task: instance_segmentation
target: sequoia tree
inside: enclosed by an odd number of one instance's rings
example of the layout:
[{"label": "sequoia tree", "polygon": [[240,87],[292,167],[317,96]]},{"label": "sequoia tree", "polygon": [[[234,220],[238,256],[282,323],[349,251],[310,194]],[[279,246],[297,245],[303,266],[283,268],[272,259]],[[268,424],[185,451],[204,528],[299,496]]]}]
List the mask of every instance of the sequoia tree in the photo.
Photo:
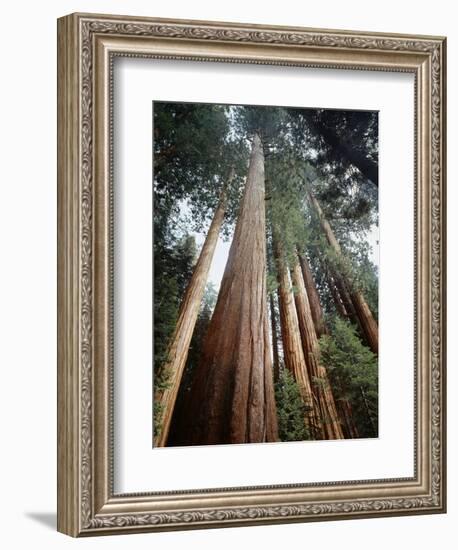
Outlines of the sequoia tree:
[{"label": "sequoia tree", "polygon": [[192,336],[206,284],[212,260],[223,221],[225,209],[225,192],[223,187],[220,200],[216,210],[190,281],[186,289],[179,311],[177,322],[167,350],[166,359],[161,368],[161,374],[165,383],[155,391],[155,410],[159,418],[155,418],[155,436],[154,445],[160,447],[166,445],[174,407],[185,365]]},{"label": "sequoia tree", "polygon": [[[367,344],[374,353],[378,354],[378,326],[366,301],[361,290],[341,279],[338,283],[346,287],[350,295],[351,301]],[[341,248],[329,223],[325,217],[320,205],[318,201],[308,188],[308,195],[310,202],[316,213],[319,219],[321,227],[332,250],[339,259],[345,260]],[[342,277],[339,275],[335,275],[336,279]]]},{"label": "sequoia tree", "polygon": [[361,437],[377,437],[378,433],[378,366],[377,356],[371,352],[369,348],[361,342],[354,325],[335,316],[330,323],[330,334],[323,336],[320,340],[321,359],[328,372],[329,377],[339,396],[339,406],[344,423],[345,430]]},{"label": "sequoia tree", "polygon": [[310,379],[312,383],[312,390],[317,399],[323,426],[323,431],[326,439],[342,439],[343,435],[332,391],[327,374],[326,368],[320,362],[320,351],[316,332],[309,301],[305,286],[299,261],[297,259],[291,272],[295,291],[294,295],[299,327],[305,359],[307,364]]},{"label": "sequoia tree", "polygon": [[325,324],[323,311],[318,293],[309,264],[307,257],[303,253],[299,253],[299,260],[306,291],[310,305],[311,313],[317,336],[319,337],[327,332],[326,326]]},{"label": "sequoia tree", "polygon": [[189,439],[191,444],[217,444],[276,441],[278,437],[273,381],[267,306],[266,259],[266,245],[264,161],[261,139],[256,132],[253,139],[248,175],[227,262],[214,312],[203,345],[201,360],[195,376],[190,398],[194,408],[190,417]]},{"label": "sequoia tree", "polygon": [[280,361],[279,356],[278,336],[277,323],[277,313],[275,307],[275,299],[272,291],[269,296],[270,313],[271,323],[272,340],[273,360],[274,381],[277,382],[279,378]]},{"label": "sequoia tree", "polygon": [[324,435],[322,421],[318,404],[313,394],[310,373],[307,367],[299,326],[299,322],[294,300],[294,296],[287,267],[286,259],[277,238],[274,242],[274,252],[276,261],[279,290],[280,320],[285,366],[293,375],[299,387],[306,409],[306,416],[304,420],[310,434],[316,439],[322,439]]}]

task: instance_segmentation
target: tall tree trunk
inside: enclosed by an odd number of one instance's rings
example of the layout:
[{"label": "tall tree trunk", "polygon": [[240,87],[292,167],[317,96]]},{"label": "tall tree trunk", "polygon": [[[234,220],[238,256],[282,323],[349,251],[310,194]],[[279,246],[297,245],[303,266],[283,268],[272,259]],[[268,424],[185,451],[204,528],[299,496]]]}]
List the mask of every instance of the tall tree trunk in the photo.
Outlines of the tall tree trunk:
[{"label": "tall tree trunk", "polygon": [[[335,274],[331,275],[327,269],[327,279],[330,290],[339,315],[345,320],[349,320],[359,325],[359,321],[355,314],[348,292],[342,282]],[[334,393],[335,401],[345,439],[355,438],[359,438],[359,433],[354,421],[352,409],[351,405],[348,399],[344,397],[345,393],[342,387],[342,383],[340,380]],[[336,285],[338,281],[340,284]]]},{"label": "tall tree trunk", "polygon": [[274,381],[277,382],[279,378],[279,354],[278,343],[277,320],[277,316],[275,308],[275,301],[273,293],[270,293],[269,299],[270,303],[270,309],[271,327],[272,337],[273,359],[273,363]]},{"label": "tall tree trunk", "polygon": [[225,212],[225,187],[223,187],[219,203],[215,212],[199,257],[181,303],[175,328],[167,352],[167,358],[162,367],[167,381],[167,387],[162,391],[155,391],[154,400],[160,404],[159,410],[160,418],[154,421],[159,427],[155,436],[154,446],[162,447],[166,445],[175,404],[180,384],[188,355],[189,346],[197,319],[208,276],[209,271],[223,221]]},{"label": "tall tree trunk", "polygon": [[310,379],[312,383],[312,390],[316,397],[319,406],[321,419],[323,424],[324,437],[327,439],[343,439],[343,434],[338,413],[336,407],[333,394],[325,367],[320,364],[320,350],[317,335],[313,321],[311,309],[302,274],[301,267],[298,260],[295,264],[292,270],[292,280],[295,290],[294,296],[302,344]]},{"label": "tall tree trunk", "polygon": [[357,314],[347,285],[343,277],[330,266],[329,268],[330,272],[329,279],[329,283],[338,309],[342,311],[342,317],[347,319],[360,328],[360,332],[364,337],[364,332],[359,318]]},{"label": "tall tree trunk", "polygon": [[356,313],[360,321],[365,339],[373,353],[378,354],[378,324],[375,320],[369,307],[361,291],[358,290],[351,293],[352,302],[356,311]]},{"label": "tall tree trunk", "polygon": [[[361,291],[352,289],[352,285],[348,284],[348,281],[344,281],[345,286],[347,286],[354,309],[359,321],[366,342],[371,350],[378,355],[378,325],[372,314],[368,305]],[[343,257],[341,248],[328,221],[327,221],[317,200],[309,189],[308,194],[309,198],[319,218],[321,226],[331,247],[338,256]]]},{"label": "tall tree trunk", "polygon": [[191,400],[195,410],[190,412],[190,421],[188,439],[191,444],[217,444],[277,441],[278,437],[267,307],[266,276],[266,246],[264,160],[260,136],[254,135],[253,143],[247,179],[234,234],[216,305],[203,345],[202,355],[191,391]]},{"label": "tall tree trunk", "polygon": [[299,256],[300,265],[302,272],[303,279],[310,306],[312,316],[317,336],[319,337],[322,335],[327,333],[324,317],[319,295],[315,284],[308,260],[304,254],[300,253]]},{"label": "tall tree trunk", "polygon": [[288,271],[285,259],[279,243],[275,239],[274,244],[274,251],[277,267],[277,273],[279,288],[280,321],[285,365],[293,375],[299,387],[302,398],[307,410],[305,422],[312,439],[322,439],[324,435],[323,428],[318,407],[314,395],[302,345],[299,323]]}]

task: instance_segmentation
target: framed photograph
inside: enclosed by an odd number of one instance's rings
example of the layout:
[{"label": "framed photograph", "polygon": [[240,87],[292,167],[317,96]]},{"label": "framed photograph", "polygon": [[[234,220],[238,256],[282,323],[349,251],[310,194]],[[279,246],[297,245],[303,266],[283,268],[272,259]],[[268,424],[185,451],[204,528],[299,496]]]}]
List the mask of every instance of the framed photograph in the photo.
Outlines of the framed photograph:
[{"label": "framed photograph", "polygon": [[77,536],[445,512],[445,38],[74,13],[58,21],[58,531]]}]

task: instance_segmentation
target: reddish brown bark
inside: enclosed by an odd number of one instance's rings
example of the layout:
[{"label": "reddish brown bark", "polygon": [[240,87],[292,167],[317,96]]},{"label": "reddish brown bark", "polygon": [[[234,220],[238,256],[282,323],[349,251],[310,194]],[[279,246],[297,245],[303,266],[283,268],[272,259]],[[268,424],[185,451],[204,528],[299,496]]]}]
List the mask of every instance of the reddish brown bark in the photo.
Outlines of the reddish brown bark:
[{"label": "reddish brown bark", "polygon": [[192,444],[214,444],[277,441],[278,437],[273,381],[267,306],[266,279],[266,238],[264,194],[264,161],[261,141],[257,135],[253,139],[252,150],[246,185],[230,250],[216,305],[203,345],[202,355],[191,390],[190,401],[193,405],[190,417],[188,440]]},{"label": "reddish brown bark", "polygon": [[[365,340],[368,346],[374,353],[378,354],[378,325],[374,318],[366,301],[361,291],[353,289],[351,284],[340,277],[338,278],[342,280],[342,284],[347,287],[353,307],[358,318],[361,329]],[[343,257],[341,248],[328,221],[327,221],[317,200],[309,190],[308,196],[319,218],[321,226],[326,236],[328,243],[337,255]],[[338,279],[335,284],[339,284]],[[342,292],[340,292],[342,298]]]},{"label": "reddish brown bark", "polygon": [[334,270],[331,270],[332,274],[329,278],[329,282],[337,308],[342,312],[342,317],[347,319],[359,326],[362,332],[360,320],[356,313],[350,293],[343,277]]},{"label": "reddish brown bark", "polygon": [[329,275],[328,282],[329,288],[333,298],[334,303],[336,307],[337,311],[341,318],[346,319],[350,319],[350,314],[349,314],[336,286],[333,278]]},{"label": "reddish brown bark", "polygon": [[340,418],[341,418],[343,429],[344,434],[347,439],[355,438],[359,438],[359,433],[357,428],[354,422],[353,417],[352,408],[350,403],[347,399],[341,398],[336,400],[336,403]]},{"label": "reddish brown bark", "polygon": [[[350,320],[359,325],[359,320],[355,314],[353,306],[349,295],[343,283],[335,274],[332,277],[328,271],[328,284],[338,312],[341,317],[346,320]],[[345,438],[358,438],[359,434],[353,418],[352,408],[350,402],[345,397],[338,397],[335,401]],[[335,393],[335,397],[346,394],[340,384]]]},{"label": "reddish brown bark", "polygon": [[274,243],[274,253],[276,262],[279,291],[280,321],[285,365],[293,375],[298,385],[304,403],[307,409],[305,421],[312,439],[322,439],[324,434],[319,409],[313,393],[309,372],[306,362],[302,344],[297,313],[287,265],[280,246],[277,239]]},{"label": "reddish brown bark", "polygon": [[199,257],[181,303],[175,329],[168,347],[167,358],[162,367],[169,386],[163,391],[156,391],[154,397],[161,405],[161,419],[154,419],[159,427],[154,442],[155,446],[161,447],[166,445],[175,404],[180,384],[188,355],[189,347],[197,319],[208,276],[209,271],[224,217],[225,211],[225,193],[223,189],[218,207],[215,212]]},{"label": "reddish brown bark", "polygon": [[327,332],[322,309],[320,299],[313,277],[308,260],[304,254],[299,254],[300,265],[305,286],[310,306],[312,316],[317,336],[319,337]]},{"label": "reddish brown bark", "polygon": [[360,322],[365,339],[368,345],[373,352],[373,353],[378,354],[378,325],[374,318],[370,309],[361,291],[358,290],[351,293],[352,302]]},{"label": "reddish brown bark", "polygon": [[319,409],[319,415],[321,419],[323,428],[323,435],[325,439],[342,439],[344,437],[335,403],[333,394],[325,367],[320,364],[320,350],[316,331],[312,316],[312,313],[299,261],[297,261],[292,270],[292,281],[294,286],[295,292],[294,296],[302,345],[312,387]]},{"label": "reddish brown bark", "polygon": [[279,378],[279,352],[278,343],[277,320],[277,314],[275,308],[275,302],[274,298],[273,293],[270,293],[269,301],[270,303],[270,311],[271,325],[272,339],[273,359],[273,363],[274,381],[277,382]]}]

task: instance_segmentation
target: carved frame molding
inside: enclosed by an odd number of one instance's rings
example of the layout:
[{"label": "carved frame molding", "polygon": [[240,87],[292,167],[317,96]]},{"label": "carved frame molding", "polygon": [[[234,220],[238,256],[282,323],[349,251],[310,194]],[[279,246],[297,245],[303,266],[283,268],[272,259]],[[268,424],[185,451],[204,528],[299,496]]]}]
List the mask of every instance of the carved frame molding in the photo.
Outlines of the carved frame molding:
[{"label": "carved frame molding", "polygon": [[[143,531],[335,519],[440,512],[445,512],[445,38],[423,37],[192,21],[184,21],[85,14],[73,14],[58,21],[58,148],[58,284],[58,530],[73,536]],[[344,482],[125,495],[113,495],[112,422],[112,238],[113,222],[111,208],[112,151],[112,70],[115,56],[249,63],[413,72],[416,80],[416,240],[416,400],[415,477],[407,479]]]}]

